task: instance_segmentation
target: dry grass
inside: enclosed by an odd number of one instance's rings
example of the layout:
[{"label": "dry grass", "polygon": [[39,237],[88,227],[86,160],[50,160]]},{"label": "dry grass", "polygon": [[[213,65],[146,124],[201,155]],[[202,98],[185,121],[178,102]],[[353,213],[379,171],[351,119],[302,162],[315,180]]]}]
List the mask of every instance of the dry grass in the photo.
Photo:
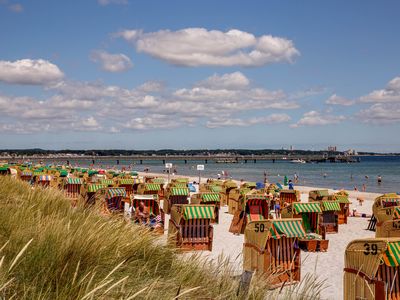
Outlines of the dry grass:
[{"label": "dry grass", "polygon": [[[232,272],[226,260],[222,259],[218,264],[202,259],[195,255],[183,260],[176,250],[160,244],[157,237],[138,226],[128,224],[120,218],[106,218],[98,214],[98,209],[71,208],[69,201],[58,191],[53,189],[33,189],[25,183],[5,177],[0,177],[0,299],[231,299],[244,299],[243,294],[238,294],[239,280],[231,276]],[[252,299],[268,299],[267,284],[256,277],[252,281],[248,297]],[[284,297],[291,298],[294,294],[287,293]]]}]

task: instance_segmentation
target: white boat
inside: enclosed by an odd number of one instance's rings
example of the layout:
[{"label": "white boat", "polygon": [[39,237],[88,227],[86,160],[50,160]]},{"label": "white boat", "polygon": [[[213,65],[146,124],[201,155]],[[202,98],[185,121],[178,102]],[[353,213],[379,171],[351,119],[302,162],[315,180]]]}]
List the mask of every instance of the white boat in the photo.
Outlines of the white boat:
[{"label": "white boat", "polygon": [[301,159],[297,159],[295,160],[291,160],[291,163],[299,163],[303,164],[307,162],[306,161]]}]

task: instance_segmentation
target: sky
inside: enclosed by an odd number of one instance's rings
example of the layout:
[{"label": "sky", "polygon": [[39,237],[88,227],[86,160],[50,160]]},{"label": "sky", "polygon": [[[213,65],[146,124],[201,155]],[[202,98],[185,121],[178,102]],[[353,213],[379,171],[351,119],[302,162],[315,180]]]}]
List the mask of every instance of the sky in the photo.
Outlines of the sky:
[{"label": "sky", "polygon": [[274,149],[287,148],[318,150],[333,144],[341,150],[353,148],[359,151],[400,152],[400,39],[397,32],[400,27],[400,1],[223,1],[136,1],[132,0],[34,1],[0,0],[0,148],[87,149],[213,149],[221,148]]}]

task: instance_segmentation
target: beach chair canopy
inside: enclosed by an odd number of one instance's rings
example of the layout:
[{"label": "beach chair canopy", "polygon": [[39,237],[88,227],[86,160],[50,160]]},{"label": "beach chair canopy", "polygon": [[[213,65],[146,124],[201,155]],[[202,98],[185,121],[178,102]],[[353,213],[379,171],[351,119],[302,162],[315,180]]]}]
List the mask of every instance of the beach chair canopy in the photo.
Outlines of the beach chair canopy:
[{"label": "beach chair canopy", "polygon": [[218,185],[209,185],[208,188],[211,192],[218,192],[216,193],[222,192],[222,186]]},{"label": "beach chair canopy", "polygon": [[172,179],[171,183],[172,182],[179,183],[183,183],[187,184],[189,181],[189,179],[187,178],[175,178],[177,179]]},{"label": "beach chair canopy", "polygon": [[374,278],[379,266],[382,262],[388,266],[393,267],[398,267],[400,264],[400,238],[372,238],[368,239],[361,239],[350,242],[345,251],[345,267],[350,267],[356,270],[359,270],[369,276],[370,278]]},{"label": "beach chair canopy", "polygon": [[157,191],[161,190],[161,186],[160,184],[152,183],[146,183],[145,186],[145,190],[148,191]]},{"label": "beach chair canopy", "polygon": [[60,170],[59,171],[59,172],[60,175],[58,176],[63,177],[67,177],[69,173],[67,170],[62,169]]},{"label": "beach chair canopy", "polygon": [[115,182],[111,179],[101,179],[100,182],[101,184],[106,185],[113,185],[114,183]]},{"label": "beach chair canopy", "polygon": [[100,173],[96,170],[89,170],[88,172],[88,176],[92,176]]},{"label": "beach chair canopy", "polygon": [[87,192],[90,193],[94,193],[101,189],[103,189],[107,188],[107,185],[99,184],[89,184],[87,187]]},{"label": "beach chair canopy", "polygon": [[201,200],[203,203],[210,202],[220,202],[221,198],[220,200],[221,197],[219,193],[201,193]]},{"label": "beach chair canopy", "polygon": [[253,221],[247,224],[245,231],[245,243],[249,243],[254,245],[261,251],[265,251],[267,246],[267,241],[271,238],[275,239],[279,239],[283,237],[290,238],[301,238],[306,236],[306,233],[303,227],[301,219],[279,219],[275,220],[269,220]]},{"label": "beach chair canopy", "polygon": [[313,193],[320,197],[324,197],[329,196],[329,194],[328,190],[314,190],[309,192],[311,193],[309,194]]},{"label": "beach chair canopy", "polygon": [[236,188],[238,187],[236,183],[237,182],[235,182],[231,180],[228,180],[224,182],[223,185],[227,188]]},{"label": "beach chair canopy", "polygon": [[322,212],[320,203],[318,202],[309,202],[307,203],[292,203],[293,211],[295,214],[304,213],[320,213]]},{"label": "beach chair canopy", "polygon": [[335,194],[334,196],[334,200],[341,204],[349,204],[351,203],[348,198],[348,196],[344,195]]},{"label": "beach chair canopy", "polygon": [[335,201],[322,201],[322,211],[339,211],[341,210],[339,202]]},{"label": "beach chair canopy", "polygon": [[41,175],[38,177],[38,181],[47,182],[45,181],[50,181],[52,180],[52,176],[50,175]]},{"label": "beach chair canopy", "polygon": [[256,182],[246,182],[241,186],[246,187],[252,189],[252,188],[256,188]]},{"label": "beach chair canopy", "polygon": [[159,184],[163,184],[165,183],[165,179],[163,178],[155,178],[150,181],[153,183]]},{"label": "beach chair canopy", "polygon": [[178,224],[179,224],[181,220],[185,220],[206,219],[214,219],[215,217],[214,213],[215,211],[215,206],[213,205],[205,205],[187,204],[185,205],[176,205],[172,206],[171,211],[171,218]]},{"label": "beach chair canopy", "polygon": [[375,205],[373,206],[378,206],[385,207],[396,206],[400,205],[400,196],[395,193],[387,193],[389,194],[384,194],[376,198],[374,202]]},{"label": "beach chair canopy", "polygon": [[190,193],[188,188],[186,186],[185,188],[171,187],[169,192],[170,192],[171,197],[172,196],[188,196]]},{"label": "beach chair canopy", "polygon": [[76,185],[80,185],[84,183],[83,182],[82,178],[73,178],[69,177],[71,178],[66,178],[65,181],[66,184]]},{"label": "beach chair canopy", "polygon": [[135,183],[135,179],[131,178],[122,178],[118,179],[118,184],[121,185],[134,185]]},{"label": "beach chair canopy", "polygon": [[174,187],[179,188],[186,188],[189,186],[186,183],[172,182],[168,185],[168,188]]},{"label": "beach chair canopy", "polygon": [[117,187],[119,188],[108,188],[106,194],[106,198],[109,199],[116,197],[126,197],[126,192],[125,188]]}]

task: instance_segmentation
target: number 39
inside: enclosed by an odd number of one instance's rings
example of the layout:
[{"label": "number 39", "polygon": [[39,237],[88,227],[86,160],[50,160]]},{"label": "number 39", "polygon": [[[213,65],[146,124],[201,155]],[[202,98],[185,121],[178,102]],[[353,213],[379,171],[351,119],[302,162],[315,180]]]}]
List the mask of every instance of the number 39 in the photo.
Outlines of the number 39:
[{"label": "number 39", "polygon": [[364,251],[364,255],[368,255],[370,254],[372,255],[376,255],[378,251],[378,248],[377,244],[373,244],[365,243],[364,246],[365,250]]},{"label": "number 39", "polygon": [[265,228],[264,224],[256,223],[255,226],[255,232],[264,232]]}]

